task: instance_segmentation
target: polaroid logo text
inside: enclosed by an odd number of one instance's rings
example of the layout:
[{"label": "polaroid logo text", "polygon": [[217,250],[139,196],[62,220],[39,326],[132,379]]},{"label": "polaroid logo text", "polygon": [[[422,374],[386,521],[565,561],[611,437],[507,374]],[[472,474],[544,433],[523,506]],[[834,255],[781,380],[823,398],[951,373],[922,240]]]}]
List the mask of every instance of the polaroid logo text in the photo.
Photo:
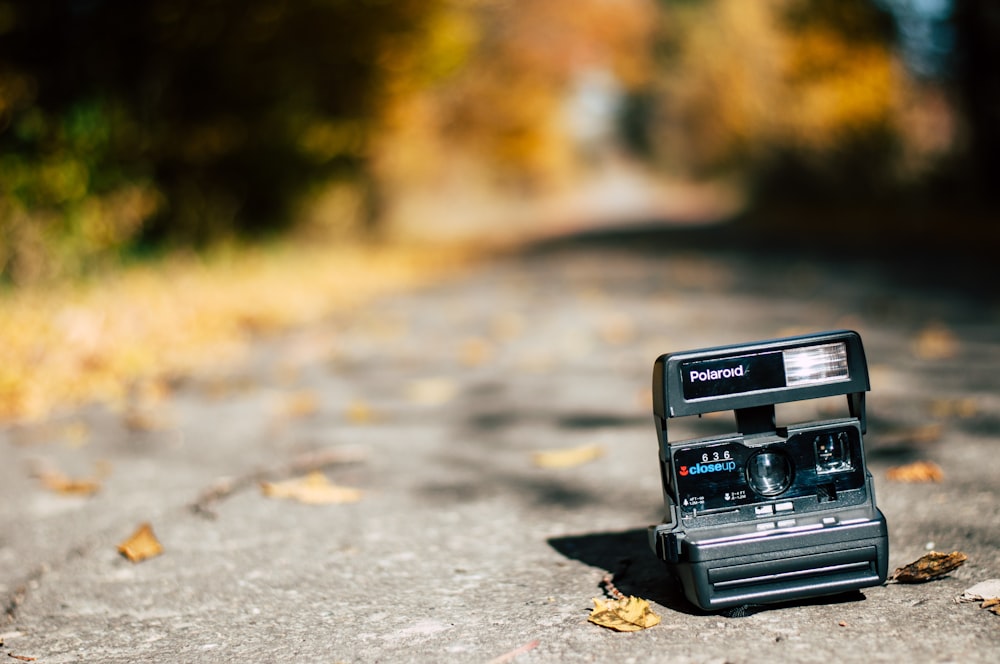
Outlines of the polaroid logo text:
[{"label": "polaroid logo text", "polygon": [[746,369],[744,365],[739,365],[732,368],[727,368],[716,370],[707,370],[701,371],[695,370],[691,370],[689,376],[690,382],[702,382],[710,380],[714,380],[737,377],[742,377],[746,375]]},{"label": "polaroid logo text", "polygon": [[686,476],[727,471],[735,471],[737,465],[735,461],[725,461],[727,462],[707,463],[700,463],[693,466],[681,466],[678,473],[682,476]]}]

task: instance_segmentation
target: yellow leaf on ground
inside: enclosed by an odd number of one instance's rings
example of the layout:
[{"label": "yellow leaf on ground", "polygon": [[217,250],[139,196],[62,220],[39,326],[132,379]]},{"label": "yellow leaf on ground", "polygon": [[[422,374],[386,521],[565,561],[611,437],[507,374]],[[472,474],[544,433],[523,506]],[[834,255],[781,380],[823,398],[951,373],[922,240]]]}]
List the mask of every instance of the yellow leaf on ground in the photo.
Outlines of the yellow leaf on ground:
[{"label": "yellow leaf on ground", "polygon": [[303,390],[288,396],[282,407],[282,414],[286,417],[291,419],[308,417],[315,414],[319,411],[320,401],[316,393],[308,390]]},{"label": "yellow leaf on ground", "polygon": [[128,539],[118,545],[118,551],[129,560],[134,563],[159,555],[163,552],[163,547],[156,537],[149,523],[143,523]]},{"label": "yellow leaf on ground", "polygon": [[952,331],[940,324],[931,324],[921,331],[913,343],[913,352],[921,360],[938,360],[954,358],[958,354],[959,346],[959,341]]},{"label": "yellow leaf on ground", "polygon": [[414,403],[422,405],[441,405],[450,401],[455,397],[458,391],[457,384],[453,380],[446,378],[427,378],[415,381],[408,386],[406,392],[407,399]]},{"label": "yellow leaf on ground", "polygon": [[314,505],[351,503],[359,501],[362,496],[361,490],[355,488],[338,486],[330,482],[322,472],[314,471],[306,475],[281,482],[261,482],[261,489],[264,495],[273,498],[296,500],[301,503]]},{"label": "yellow leaf on ground", "polygon": [[894,481],[911,483],[940,482],[944,477],[942,469],[935,463],[928,461],[919,461],[908,464],[887,469],[887,479]]},{"label": "yellow leaf on ground", "polygon": [[938,399],[931,402],[930,407],[930,412],[933,417],[938,418],[971,418],[978,414],[980,409],[977,400],[973,398],[963,398],[959,399]]},{"label": "yellow leaf on ground", "polygon": [[609,599],[593,598],[594,607],[587,621],[618,631],[625,632],[639,631],[656,625],[660,623],[661,618],[651,610],[648,601],[632,596],[619,599]]},{"label": "yellow leaf on ground", "polygon": [[57,493],[65,495],[86,496],[95,494],[102,488],[98,480],[89,478],[83,479],[74,479],[58,471],[43,471],[38,474],[39,479],[45,488]]},{"label": "yellow leaf on ground", "polygon": [[587,463],[603,456],[605,452],[603,447],[596,444],[590,444],[571,448],[555,450],[539,451],[532,454],[533,461],[536,466],[544,468],[561,468],[578,466]]},{"label": "yellow leaf on ground", "polygon": [[492,345],[484,339],[478,338],[468,338],[461,345],[459,353],[460,362],[467,367],[474,367],[483,365],[491,359],[494,353],[494,349]]},{"label": "yellow leaf on ground", "polygon": [[931,551],[920,558],[916,561],[894,571],[888,579],[900,583],[921,583],[938,578],[954,570],[966,562],[967,558],[966,554],[956,551],[949,554]]},{"label": "yellow leaf on ground", "polygon": [[355,424],[367,424],[377,419],[375,410],[366,402],[359,399],[355,399],[348,406],[345,412],[346,419]]},{"label": "yellow leaf on ground", "polygon": [[172,420],[170,416],[164,412],[156,409],[142,408],[130,408],[123,414],[123,423],[128,430],[135,432],[158,432],[167,430],[172,427]]}]

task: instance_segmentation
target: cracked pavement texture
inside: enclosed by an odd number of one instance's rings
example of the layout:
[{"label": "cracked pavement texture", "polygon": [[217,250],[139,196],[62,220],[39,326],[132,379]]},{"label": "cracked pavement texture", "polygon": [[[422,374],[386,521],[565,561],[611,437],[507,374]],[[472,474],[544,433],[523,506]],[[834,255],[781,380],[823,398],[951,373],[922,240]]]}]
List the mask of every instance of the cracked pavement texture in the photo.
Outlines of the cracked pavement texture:
[{"label": "cracked pavement texture", "polygon": [[[445,283],[377,301],[319,324],[257,342],[245,362],[178,380],[166,398],[148,406],[157,426],[137,427],[120,413],[96,406],[0,432],[0,583],[2,651],[43,662],[232,661],[583,661],[763,662],[768,661],[994,661],[1000,646],[1000,616],[952,600],[973,583],[1000,576],[1000,392],[1000,291],[973,266],[800,255],[777,250],[713,249],[666,232],[559,240],[499,258]],[[645,543],[645,530],[662,512],[649,386],[652,362],[660,353],[844,327],[860,331],[871,371],[866,444],[880,506],[890,526],[890,572],[932,549],[964,551],[970,560],[944,579],[921,585],[890,584],[853,595],[754,611],[740,618],[698,612],[685,602]],[[352,459],[322,466],[330,480],[365,492],[355,504],[312,506],[262,497],[257,479],[289,477],[298,458],[343,449]],[[648,598],[663,620],[659,626],[633,634],[615,634],[585,621],[606,572],[622,592]],[[103,461],[111,466],[98,495],[82,499],[44,491],[30,469],[42,465],[85,476]],[[539,468],[532,464],[532,451],[600,444],[604,457],[574,468]],[[122,558],[115,549],[141,522],[150,522],[166,551],[137,565]],[[941,483],[905,484],[886,480],[887,468],[916,459],[934,460],[945,472]],[[680,438],[731,430],[731,419],[708,417],[676,426]],[[816,403],[792,406],[791,419],[817,417]],[[208,515],[191,506],[219,486]],[[304,394],[314,407],[294,409]]]}]

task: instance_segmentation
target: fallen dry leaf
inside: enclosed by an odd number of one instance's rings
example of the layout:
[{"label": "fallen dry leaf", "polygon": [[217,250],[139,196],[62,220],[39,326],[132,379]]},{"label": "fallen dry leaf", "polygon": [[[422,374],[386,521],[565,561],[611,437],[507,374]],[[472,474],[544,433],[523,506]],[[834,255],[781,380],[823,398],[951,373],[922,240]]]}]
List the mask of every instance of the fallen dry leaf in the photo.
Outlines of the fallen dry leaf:
[{"label": "fallen dry leaf", "polygon": [[611,599],[593,598],[594,608],[588,618],[589,622],[621,632],[631,632],[652,627],[660,623],[661,618],[651,610],[648,601],[634,596],[630,596],[620,599]]},{"label": "fallen dry leaf", "polygon": [[571,448],[533,452],[532,458],[535,465],[542,468],[559,468],[574,467],[587,463],[603,456],[605,452],[602,446],[595,444],[590,444]]},{"label": "fallen dry leaf", "polygon": [[362,496],[361,490],[355,488],[338,486],[330,482],[322,472],[314,471],[303,476],[280,482],[261,482],[261,489],[264,495],[273,498],[296,500],[301,503],[314,505],[351,503],[359,501]]},{"label": "fallen dry leaf", "polygon": [[981,604],[981,608],[988,609],[993,613],[1000,616],[1000,598],[992,598],[987,600],[986,600]]},{"label": "fallen dry leaf", "polygon": [[494,352],[493,346],[487,340],[479,338],[468,338],[461,345],[459,353],[459,359],[462,364],[467,367],[474,367],[483,365],[490,360]]},{"label": "fallen dry leaf", "polygon": [[28,656],[20,655],[12,653],[8,653],[8,657],[21,661],[29,662],[36,661],[37,658]]},{"label": "fallen dry leaf", "polygon": [[930,412],[933,417],[938,418],[971,418],[978,414],[979,410],[979,406],[977,400],[973,398],[964,398],[962,399],[940,399],[932,401],[930,405]]},{"label": "fallen dry leaf", "polygon": [[355,399],[348,406],[345,412],[346,419],[355,424],[366,424],[376,420],[376,414],[373,408],[366,402],[359,399]]},{"label": "fallen dry leaf", "polygon": [[317,413],[319,409],[320,402],[318,397],[315,392],[304,390],[295,393],[287,397],[282,407],[282,415],[291,419],[308,417]]},{"label": "fallen dry leaf", "polygon": [[35,465],[32,473],[46,489],[63,495],[74,496],[89,496],[101,491],[101,480],[109,476],[111,471],[110,462],[103,460],[95,463],[95,472],[92,476],[85,478],[73,478],[59,470],[49,467],[44,463],[40,462]]},{"label": "fallen dry leaf", "polygon": [[143,523],[138,528],[128,539],[118,545],[118,551],[129,560],[134,563],[159,555],[163,552],[163,547],[156,537],[149,523]]},{"label": "fallen dry leaf", "polygon": [[73,448],[79,448],[88,444],[90,440],[90,427],[84,422],[78,421],[67,424],[58,432],[65,440],[66,446]]},{"label": "fallen dry leaf", "polygon": [[954,570],[966,562],[967,558],[966,554],[956,551],[949,554],[931,551],[916,561],[894,571],[888,580],[900,583],[923,583],[940,577]]},{"label": "fallen dry leaf", "polygon": [[983,602],[989,600],[1000,598],[1000,579],[991,579],[978,583],[967,589],[954,600],[958,603],[975,602]]},{"label": "fallen dry leaf", "polygon": [[412,382],[407,388],[406,396],[409,401],[422,405],[441,405],[450,401],[455,397],[458,391],[456,383],[452,380],[447,378],[428,378]]},{"label": "fallen dry leaf", "polygon": [[131,407],[123,414],[123,423],[128,430],[135,432],[155,432],[164,431],[172,428],[173,424],[171,416],[161,409],[156,408],[138,407]]},{"label": "fallen dry leaf", "polygon": [[940,482],[944,477],[942,469],[935,463],[928,461],[919,461],[887,469],[887,477],[889,480],[909,483]]},{"label": "fallen dry leaf", "polygon": [[959,343],[953,332],[941,324],[931,324],[922,330],[914,341],[912,346],[914,354],[919,358],[925,360],[951,359],[957,355]]},{"label": "fallen dry leaf", "polygon": [[510,341],[522,335],[525,326],[525,322],[522,316],[513,312],[505,312],[499,314],[492,320],[490,325],[492,339],[503,342]]},{"label": "fallen dry leaf", "polygon": [[81,479],[74,479],[58,471],[40,471],[38,477],[45,488],[62,495],[85,496],[93,495],[100,491],[101,485],[99,481],[91,478]]}]

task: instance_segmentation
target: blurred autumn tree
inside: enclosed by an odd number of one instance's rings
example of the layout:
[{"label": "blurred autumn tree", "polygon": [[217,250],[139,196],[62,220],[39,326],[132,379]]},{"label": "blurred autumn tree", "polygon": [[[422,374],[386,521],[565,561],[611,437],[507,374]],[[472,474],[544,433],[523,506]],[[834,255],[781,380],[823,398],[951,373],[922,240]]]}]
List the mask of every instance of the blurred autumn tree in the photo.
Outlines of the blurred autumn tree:
[{"label": "blurred autumn tree", "polygon": [[104,256],[144,243],[199,244],[235,233],[251,234],[282,229],[290,223],[289,207],[313,184],[333,176],[363,182],[368,178],[367,138],[391,67],[387,54],[414,48],[437,3],[424,0],[157,0],[134,2],[127,0],[7,0],[0,9],[0,272],[13,281],[28,281],[59,272],[73,274]]},{"label": "blurred autumn tree", "polygon": [[[333,180],[348,183],[349,197],[372,224],[396,201],[414,191],[447,192],[447,206],[466,212],[452,197],[482,181],[517,200],[580,184],[580,173],[605,163],[609,144],[671,174],[735,182],[750,192],[751,208],[784,232],[845,224],[869,234],[934,233],[957,205],[982,204],[960,214],[962,220],[987,218],[1000,147],[1000,87],[996,66],[1000,20],[991,0],[579,0],[571,5],[541,0],[183,0],[0,0],[0,274],[5,281],[28,281],[56,273],[75,274],[104,259],[141,246],[200,245],[220,237],[278,232],[304,217],[295,206]],[[907,19],[931,7],[952,30],[944,65],[932,74],[918,72],[900,48]],[[423,211],[420,223],[441,224],[440,216]]]},{"label": "blurred autumn tree", "polygon": [[[996,172],[1000,91],[995,67],[1000,20],[988,1],[964,0],[917,3],[906,0],[685,0],[663,3],[657,46],[658,64],[653,82],[633,98],[628,135],[634,148],[664,169],[700,177],[731,178],[751,193],[746,223],[762,231],[811,237],[816,230],[835,228],[829,239],[848,243],[952,240],[968,243],[968,231],[999,238],[996,226],[983,220],[992,214],[981,183]],[[931,44],[927,29],[920,31],[918,49],[940,49],[936,71],[918,71],[904,56],[902,23],[909,19],[925,29],[932,18],[953,32],[945,44]]]},{"label": "blurred autumn tree", "polygon": [[432,22],[429,51],[418,55],[425,62],[437,62],[433,82],[418,76],[396,76],[397,92],[384,132],[376,138],[380,172],[392,191],[405,197],[416,190],[447,191],[449,198],[480,187],[493,189],[513,199],[539,196],[571,185],[581,169],[587,169],[587,133],[602,129],[583,127],[569,107],[577,100],[613,104],[620,97],[645,85],[651,73],[650,43],[657,24],[656,0],[579,0],[571,5],[543,0],[451,0]]}]

